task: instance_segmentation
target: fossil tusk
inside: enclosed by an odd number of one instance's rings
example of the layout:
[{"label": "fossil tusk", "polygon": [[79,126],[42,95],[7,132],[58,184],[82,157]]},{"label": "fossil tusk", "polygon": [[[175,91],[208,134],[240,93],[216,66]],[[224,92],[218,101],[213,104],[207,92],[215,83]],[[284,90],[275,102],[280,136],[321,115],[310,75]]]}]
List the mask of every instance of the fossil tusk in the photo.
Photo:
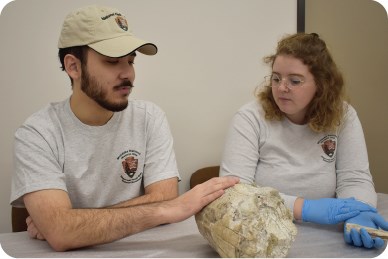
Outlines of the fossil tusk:
[{"label": "fossil tusk", "polygon": [[349,231],[353,228],[357,230],[358,231],[360,231],[361,228],[363,228],[373,237],[379,237],[384,240],[388,240],[388,231],[385,231],[380,229],[376,229],[368,227],[365,227],[361,225],[351,223],[347,223],[346,226],[346,230]]}]

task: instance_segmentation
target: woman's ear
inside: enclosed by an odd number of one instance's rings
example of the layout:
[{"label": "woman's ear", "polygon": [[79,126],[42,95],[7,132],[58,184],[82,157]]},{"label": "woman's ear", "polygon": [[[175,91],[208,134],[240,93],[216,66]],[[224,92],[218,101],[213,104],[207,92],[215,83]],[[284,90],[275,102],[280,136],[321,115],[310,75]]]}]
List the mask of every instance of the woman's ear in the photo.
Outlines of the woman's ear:
[{"label": "woman's ear", "polygon": [[76,80],[80,78],[81,76],[81,65],[80,60],[73,55],[71,54],[67,54],[64,58],[64,64],[65,70],[69,76],[70,77],[74,80]]}]

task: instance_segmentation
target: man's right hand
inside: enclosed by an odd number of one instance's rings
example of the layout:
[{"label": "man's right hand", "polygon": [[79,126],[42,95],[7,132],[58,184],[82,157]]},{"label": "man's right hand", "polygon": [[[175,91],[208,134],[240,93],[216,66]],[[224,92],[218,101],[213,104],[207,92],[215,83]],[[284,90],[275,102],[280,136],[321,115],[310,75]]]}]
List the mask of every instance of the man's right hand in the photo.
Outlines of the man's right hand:
[{"label": "man's right hand", "polygon": [[210,203],[224,194],[224,190],[235,185],[235,184],[239,182],[239,177],[224,176],[226,177],[215,177],[201,184],[197,185],[192,189],[183,194],[175,199],[159,204],[162,205],[163,203],[164,213],[170,224],[171,223],[175,223],[184,220],[197,213],[204,207]]}]

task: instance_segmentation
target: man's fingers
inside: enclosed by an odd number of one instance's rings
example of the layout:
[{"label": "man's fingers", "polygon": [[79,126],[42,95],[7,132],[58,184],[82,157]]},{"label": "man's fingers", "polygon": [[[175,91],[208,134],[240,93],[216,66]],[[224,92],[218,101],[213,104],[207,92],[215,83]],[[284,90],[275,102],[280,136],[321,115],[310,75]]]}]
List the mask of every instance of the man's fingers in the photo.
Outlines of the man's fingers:
[{"label": "man's fingers", "polygon": [[30,237],[35,239],[37,237],[38,231],[34,228],[29,227],[27,230],[28,233]]},{"label": "man's fingers", "polygon": [[46,240],[45,239],[41,233],[38,230],[34,224],[31,218],[29,216],[29,220],[26,219],[27,227],[27,231],[30,237],[35,239],[44,240]]},{"label": "man's fingers", "polygon": [[32,219],[29,215],[26,219],[26,223],[28,227],[32,221]]},{"label": "man's fingers", "polygon": [[193,191],[195,191],[197,197],[200,198],[202,207],[207,205],[211,202],[220,197],[221,197],[224,192],[224,190],[234,185],[239,182],[239,178],[235,177],[231,177],[230,176],[226,177],[215,177],[201,184],[194,187]]},{"label": "man's fingers", "polygon": [[43,237],[44,236],[39,233],[37,233],[36,238],[37,239],[41,240],[45,240],[45,238]]},{"label": "man's fingers", "polygon": [[220,197],[224,194],[224,190],[219,190],[217,191],[212,193],[207,195],[208,196],[203,197],[202,202],[203,200],[203,206],[205,206],[212,202],[213,201]]},{"label": "man's fingers", "polygon": [[235,177],[231,177],[230,176],[226,177],[216,177],[209,180],[202,184],[205,189],[204,191],[205,195],[212,194],[210,193],[216,192],[220,190],[223,190],[232,186],[239,182],[239,178]]}]

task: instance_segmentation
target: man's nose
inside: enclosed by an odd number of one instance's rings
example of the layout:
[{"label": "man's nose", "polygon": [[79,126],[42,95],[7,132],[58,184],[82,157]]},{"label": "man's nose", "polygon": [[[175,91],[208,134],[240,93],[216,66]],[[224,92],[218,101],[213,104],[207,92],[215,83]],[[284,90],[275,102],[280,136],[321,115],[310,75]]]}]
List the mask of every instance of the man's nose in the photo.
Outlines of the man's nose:
[{"label": "man's nose", "polygon": [[133,79],[135,75],[135,73],[134,69],[133,64],[125,63],[120,66],[120,78],[123,79]]}]

